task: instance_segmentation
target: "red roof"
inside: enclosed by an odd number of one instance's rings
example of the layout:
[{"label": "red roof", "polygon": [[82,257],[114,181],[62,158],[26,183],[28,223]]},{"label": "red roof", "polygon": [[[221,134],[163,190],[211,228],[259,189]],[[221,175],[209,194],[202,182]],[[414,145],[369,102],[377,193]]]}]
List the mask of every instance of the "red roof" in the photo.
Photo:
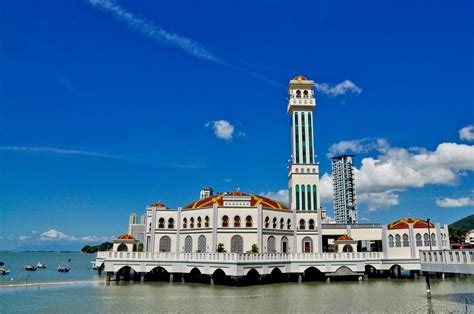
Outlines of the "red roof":
[{"label": "red roof", "polygon": [[[393,222],[389,224],[388,225],[388,230],[407,229],[409,228],[409,224],[413,224],[413,228],[422,228],[427,229],[428,227],[428,222],[424,220],[417,218],[405,218]],[[431,222],[429,228],[434,228],[434,226]]]},{"label": "red roof", "polygon": [[155,204],[149,205],[152,207],[161,207],[168,208],[166,204],[163,203],[158,201],[158,202],[153,203]]},{"label": "red roof", "polygon": [[136,239],[132,236],[128,234],[124,234],[120,236],[116,239],[121,240],[134,240]]},{"label": "red roof", "polygon": [[347,235],[343,235],[341,236],[336,240],[339,241],[352,241],[353,239],[353,238]]},{"label": "red roof", "polygon": [[297,80],[301,81],[304,80],[308,80],[305,76],[299,75],[295,77],[294,76],[293,80]]},{"label": "red roof", "polygon": [[255,207],[261,204],[263,208],[288,210],[289,209],[287,205],[266,197],[258,195],[244,193],[239,191],[235,192],[231,192],[210,197],[198,200],[183,207],[183,209],[192,209],[205,208],[212,207],[215,202],[219,206],[223,206],[224,202],[223,197],[230,196],[251,196],[250,206]]}]

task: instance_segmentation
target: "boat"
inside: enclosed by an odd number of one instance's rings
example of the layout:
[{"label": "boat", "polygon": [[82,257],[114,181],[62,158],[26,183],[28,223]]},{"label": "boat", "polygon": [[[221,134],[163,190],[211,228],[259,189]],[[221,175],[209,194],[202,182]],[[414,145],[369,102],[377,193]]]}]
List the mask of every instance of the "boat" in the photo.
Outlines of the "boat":
[{"label": "boat", "polygon": [[62,272],[66,273],[69,272],[70,268],[69,270],[69,267],[61,265],[59,265],[57,269],[58,272]]},{"label": "boat", "polygon": [[26,271],[36,271],[37,269],[37,267],[32,265],[25,265],[24,268]]},{"label": "boat", "polygon": [[36,266],[38,268],[46,268],[46,265],[41,263],[42,262],[38,262]]},{"label": "boat", "polygon": [[7,269],[2,266],[0,266],[0,275],[8,275],[10,272],[11,271]]}]

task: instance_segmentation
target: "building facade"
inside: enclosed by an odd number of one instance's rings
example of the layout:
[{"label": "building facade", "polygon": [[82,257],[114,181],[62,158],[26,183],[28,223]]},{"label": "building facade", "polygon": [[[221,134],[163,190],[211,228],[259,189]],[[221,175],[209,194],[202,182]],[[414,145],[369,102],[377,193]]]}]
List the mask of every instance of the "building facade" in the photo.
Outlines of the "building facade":
[{"label": "building facade", "polygon": [[357,212],[356,193],[354,175],[354,168],[353,161],[354,155],[340,155],[332,158],[333,191],[334,193],[334,212],[336,223],[353,224],[357,223]]}]

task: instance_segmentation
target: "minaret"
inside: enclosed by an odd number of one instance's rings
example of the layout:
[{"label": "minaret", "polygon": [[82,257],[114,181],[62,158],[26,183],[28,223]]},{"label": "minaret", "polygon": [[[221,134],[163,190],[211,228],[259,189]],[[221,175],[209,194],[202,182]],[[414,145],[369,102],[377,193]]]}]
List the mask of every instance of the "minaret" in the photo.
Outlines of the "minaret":
[{"label": "minaret", "polygon": [[316,106],[316,101],[314,97],[314,81],[310,80],[303,76],[297,76],[289,82],[289,91],[288,113],[291,117],[292,155],[288,176],[289,180],[290,208],[297,211],[311,211],[318,210],[320,206],[319,193],[319,163],[316,162],[314,156],[313,111]]}]

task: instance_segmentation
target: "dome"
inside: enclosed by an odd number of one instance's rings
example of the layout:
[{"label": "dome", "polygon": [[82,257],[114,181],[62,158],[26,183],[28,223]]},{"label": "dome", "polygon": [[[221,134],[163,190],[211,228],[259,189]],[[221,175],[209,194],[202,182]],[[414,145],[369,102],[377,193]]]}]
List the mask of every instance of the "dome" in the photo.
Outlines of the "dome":
[{"label": "dome", "polygon": [[128,234],[124,234],[120,236],[116,239],[119,240],[134,240],[136,239],[132,236]]},{"label": "dome", "polygon": [[336,240],[339,241],[353,241],[353,238],[347,235],[343,235],[341,236]]},{"label": "dome", "polygon": [[297,76],[293,78],[293,80],[302,81],[308,80],[305,76],[299,75],[297,75]]},{"label": "dome", "polygon": [[[408,229],[409,228],[409,224],[413,224],[413,228],[428,228],[428,222],[424,220],[417,218],[405,218],[403,219],[397,220],[389,224],[388,225],[388,230],[404,229]],[[429,225],[430,228],[434,228],[434,226],[431,222]]]},{"label": "dome", "polygon": [[212,207],[214,203],[220,206],[224,206],[224,198],[229,197],[229,198],[236,197],[240,197],[245,198],[246,201],[250,200],[250,206],[255,207],[261,204],[263,208],[289,210],[288,206],[275,200],[268,198],[263,196],[245,193],[239,191],[235,192],[230,192],[208,197],[203,199],[198,200],[183,207],[183,209],[195,209]]},{"label": "dome", "polygon": [[167,205],[163,203],[158,201],[158,202],[153,203],[155,204],[150,205],[150,207],[160,207],[168,209]]}]

